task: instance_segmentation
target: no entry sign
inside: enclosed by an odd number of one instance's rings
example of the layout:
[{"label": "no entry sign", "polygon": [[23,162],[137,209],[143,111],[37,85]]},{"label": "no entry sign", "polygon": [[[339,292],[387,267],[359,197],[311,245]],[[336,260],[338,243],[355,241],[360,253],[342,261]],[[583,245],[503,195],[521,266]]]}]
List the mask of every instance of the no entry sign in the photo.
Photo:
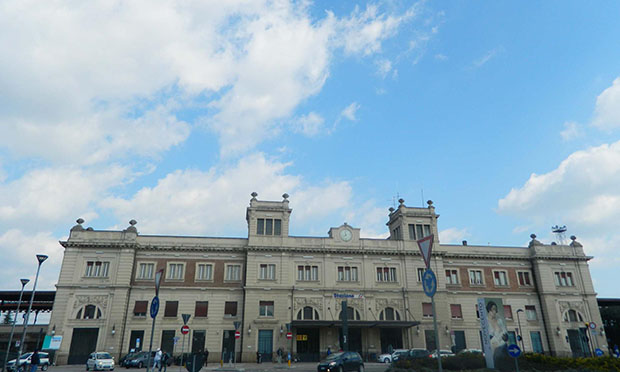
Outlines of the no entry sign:
[{"label": "no entry sign", "polygon": [[241,335],[240,331],[235,331],[235,337],[236,339],[240,339]]},{"label": "no entry sign", "polygon": [[286,338],[288,339],[292,339],[292,332],[287,332],[286,334]]},{"label": "no entry sign", "polygon": [[189,326],[185,325],[184,324],[181,328],[181,333],[184,335],[188,334],[190,330]]}]

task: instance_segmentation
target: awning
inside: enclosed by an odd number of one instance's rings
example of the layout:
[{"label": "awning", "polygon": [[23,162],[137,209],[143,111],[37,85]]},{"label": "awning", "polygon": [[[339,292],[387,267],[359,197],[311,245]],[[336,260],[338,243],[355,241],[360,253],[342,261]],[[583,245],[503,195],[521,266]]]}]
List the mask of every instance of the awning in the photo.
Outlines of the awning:
[{"label": "awning", "polygon": [[[420,321],[370,321],[350,320],[347,322],[349,328],[371,328],[375,327],[380,328],[408,328],[419,325]],[[292,320],[292,327],[303,328],[334,327],[342,327],[342,320]]]}]

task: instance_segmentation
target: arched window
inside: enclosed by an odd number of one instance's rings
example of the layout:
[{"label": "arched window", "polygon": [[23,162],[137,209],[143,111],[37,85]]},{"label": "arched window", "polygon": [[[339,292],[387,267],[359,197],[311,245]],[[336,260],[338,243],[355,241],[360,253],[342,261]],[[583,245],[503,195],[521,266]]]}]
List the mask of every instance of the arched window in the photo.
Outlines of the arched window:
[{"label": "arched window", "polygon": [[309,306],[307,306],[298,311],[297,318],[299,320],[319,320],[319,316],[318,311]]},{"label": "arched window", "polygon": [[94,305],[88,304],[90,305],[86,305],[79,310],[77,314],[76,319],[97,319],[101,318],[102,314],[101,310],[96,306]]},{"label": "arched window", "polygon": [[570,309],[564,313],[564,321],[567,322],[583,322],[583,318],[581,314],[573,309]]},{"label": "arched window", "polygon": [[381,320],[401,320],[400,316],[398,312],[398,311],[393,308],[389,307],[388,307],[381,311],[379,318]]},{"label": "arched window", "polygon": [[[352,307],[347,307],[347,319],[350,320],[359,320],[361,319],[360,314],[357,310]],[[342,310],[339,315],[338,319],[342,319]]]}]

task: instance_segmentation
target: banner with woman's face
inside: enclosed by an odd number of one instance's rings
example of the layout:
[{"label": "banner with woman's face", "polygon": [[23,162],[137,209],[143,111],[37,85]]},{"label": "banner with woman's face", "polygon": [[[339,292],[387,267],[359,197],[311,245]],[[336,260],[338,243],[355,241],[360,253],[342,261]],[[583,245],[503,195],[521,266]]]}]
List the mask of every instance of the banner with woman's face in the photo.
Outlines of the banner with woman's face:
[{"label": "banner with woman's face", "polygon": [[478,309],[480,317],[481,329],[483,340],[483,348],[487,365],[487,368],[495,368],[499,361],[507,357],[508,335],[504,313],[503,301],[499,298],[478,298]]}]

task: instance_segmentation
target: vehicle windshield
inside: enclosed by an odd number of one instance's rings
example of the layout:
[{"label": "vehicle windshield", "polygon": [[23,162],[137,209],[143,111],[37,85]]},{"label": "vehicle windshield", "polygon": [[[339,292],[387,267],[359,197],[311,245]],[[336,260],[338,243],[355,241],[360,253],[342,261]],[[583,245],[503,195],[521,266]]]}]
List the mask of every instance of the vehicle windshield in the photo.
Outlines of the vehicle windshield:
[{"label": "vehicle windshield", "polygon": [[337,359],[341,357],[344,353],[345,352],[337,352],[339,353],[334,353],[328,356],[327,356],[326,360],[328,361]]},{"label": "vehicle windshield", "polygon": [[26,359],[31,356],[32,353],[25,353],[27,354],[23,354],[20,358],[21,359]]},{"label": "vehicle windshield", "polygon": [[98,353],[97,355],[97,359],[112,359],[112,356],[108,353]]}]

